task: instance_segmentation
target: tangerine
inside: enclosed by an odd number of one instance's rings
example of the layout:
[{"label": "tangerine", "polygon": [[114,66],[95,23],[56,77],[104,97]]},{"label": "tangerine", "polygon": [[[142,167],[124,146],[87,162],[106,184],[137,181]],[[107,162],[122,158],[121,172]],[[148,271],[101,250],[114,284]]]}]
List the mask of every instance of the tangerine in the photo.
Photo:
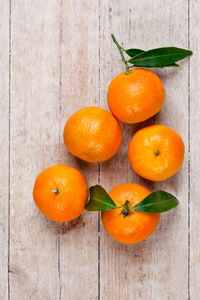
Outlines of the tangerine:
[{"label": "tangerine", "polygon": [[114,115],[117,118],[121,121],[127,123],[138,123],[148,119],[154,115],[159,112],[164,102],[165,92],[163,84],[159,77],[151,71],[143,69],[133,69],[128,75],[124,72],[118,75],[112,80],[108,89],[107,98],[108,105],[110,110]]},{"label": "tangerine", "polygon": [[70,153],[79,158],[88,162],[101,162],[109,159],[116,154],[120,147],[122,137],[122,133],[120,125],[118,121],[111,113],[104,109],[94,106],[86,107],[78,111],[71,116],[66,123],[64,130],[64,142],[66,146]]},{"label": "tangerine", "polygon": [[36,204],[40,211],[45,215],[51,219],[57,222],[67,222],[78,217],[83,211],[85,207],[88,197],[88,187],[85,179],[81,173],[75,168],[64,165],[55,165],[46,169],[39,174],[35,182],[33,192],[33,196]]},{"label": "tangerine", "polygon": [[125,205],[123,207],[114,209],[113,210],[103,211],[101,214],[102,221],[105,229],[111,237],[118,241],[122,243],[129,244],[134,244],[138,243],[142,241],[151,235],[155,230],[158,224],[159,220],[159,214],[146,213],[137,211],[131,208],[141,201],[151,193],[148,190],[140,185],[132,183],[125,184],[121,184],[113,188],[109,193],[110,196],[117,206]]},{"label": "tangerine", "polygon": [[154,181],[162,181],[170,177],[176,173],[180,168],[183,162],[184,156],[184,144],[182,139],[178,133],[171,129],[163,125],[154,125],[142,129],[136,132],[131,141],[129,145],[128,152],[129,159],[132,167],[135,172],[142,177]]}]

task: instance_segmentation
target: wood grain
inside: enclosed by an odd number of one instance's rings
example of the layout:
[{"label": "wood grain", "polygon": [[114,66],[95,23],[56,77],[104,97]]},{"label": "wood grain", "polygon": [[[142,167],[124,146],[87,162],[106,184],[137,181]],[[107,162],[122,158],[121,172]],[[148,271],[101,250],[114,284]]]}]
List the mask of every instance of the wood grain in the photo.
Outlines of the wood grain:
[{"label": "wood grain", "polygon": [[9,196],[9,3],[2,0],[0,2],[1,9],[0,28],[0,41],[1,39],[0,48],[0,108],[0,155],[1,159],[0,178],[0,299],[7,299],[8,291],[8,261],[9,257],[8,252],[8,238],[9,230],[8,226]]},{"label": "wood grain", "polygon": [[[63,146],[63,129],[68,117],[80,108],[93,105],[98,105],[99,91],[98,87],[99,83],[99,6],[98,1],[75,1],[63,0],[62,6],[61,25],[62,34],[61,39],[61,76],[60,137],[60,142]],[[72,225],[68,231],[69,224],[64,224],[60,231],[60,265],[61,287],[61,299],[76,299],[91,300],[98,299],[98,222],[97,213],[92,213],[84,212],[78,223],[72,221]],[[75,158],[63,147],[61,154],[64,163],[71,165],[77,168],[84,174],[89,186],[98,182],[98,164],[87,163]]]},{"label": "wood grain", "polygon": [[[129,182],[139,183],[152,190],[163,189],[176,194],[181,204],[179,208],[161,216],[161,220],[157,232],[147,240],[137,245],[129,246],[119,244],[111,239],[102,228],[101,237],[101,275],[100,279],[101,291],[101,299],[187,299],[188,295],[188,261],[187,196],[188,192],[187,161],[187,151],[183,167],[180,172],[170,179],[161,183],[151,183],[138,177],[130,168],[127,155],[128,144],[134,132],[140,128],[155,123],[160,123],[168,126],[180,133],[183,138],[187,150],[188,136],[188,127],[187,123],[188,115],[188,88],[187,60],[185,61],[179,70],[172,70],[156,71],[163,81],[166,89],[166,101],[161,113],[154,118],[137,126],[123,125],[123,144],[118,155],[101,166],[101,182],[108,190],[120,183]],[[188,44],[187,35],[187,1],[183,1],[181,5],[178,1],[168,1],[168,5],[155,1],[142,1],[121,3],[116,6],[114,1],[101,1],[101,38],[100,42],[101,48],[101,71],[101,105],[106,107],[106,94],[108,85],[112,78],[124,69],[117,51],[110,38],[110,34],[114,33],[124,47],[132,47],[144,49],[149,49],[155,47],[176,45],[187,48]],[[182,18],[176,18],[180,14]]]},{"label": "wood grain", "polygon": [[[0,152],[2,159],[0,174],[0,299],[13,300],[25,299],[40,300],[94,300],[130,300],[134,299],[163,300],[195,300],[199,298],[200,291],[199,276],[200,253],[199,248],[199,207],[198,203],[199,181],[199,143],[198,130],[200,109],[198,98],[200,94],[198,66],[200,62],[199,47],[199,30],[200,5],[198,1],[159,0],[121,1],[109,0],[89,1],[55,0],[40,0],[30,1],[20,0],[6,1],[0,0],[1,8],[0,31],[0,84],[1,102]],[[63,144],[62,131],[67,118],[75,111],[85,106],[95,105],[107,108],[106,97],[108,85],[113,77],[124,70],[119,54],[110,37],[111,32],[115,34],[120,43],[125,46],[146,49],[163,46],[177,46],[194,50],[192,59],[180,63],[180,69],[153,70],[163,80],[166,90],[166,100],[163,109],[156,117],[136,126],[121,124],[123,131],[123,142],[119,153],[112,159],[99,165],[82,162],[68,153]],[[108,190],[121,183],[128,182],[135,182],[143,185],[151,190],[161,189],[174,193],[181,203],[178,208],[162,215],[157,232],[145,241],[137,245],[128,246],[115,242],[105,232],[96,213],[84,212],[81,217],[69,223],[57,224],[44,217],[37,209],[32,198],[32,190],[35,178],[40,171],[56,163],[67,164],[78,168],[85,176],[89,185],[100,183]],[[154,123],[166,125],[178,131],[184,140],[186,153],[183,167],[175,176],[161,183],[152,183],[137,176],[131,169],[127,155],[128,144],[134,132],[140,128]]]},{"label": "wood grain", "polygon": [[199,84],[200,76],[199,70],[200,56],[199,33],[198,27],[200,16],[200,5],[199,1],[190,1],[190,13],[189,18],[190,22],[189,31],[190,41],[189,45],[193,51],[193,55],[190,60],[190,65],[189,72],[190,70],[189,93],[189,99],[190,118],[189,120],[190,130],[189,134],[190,142],[189,152],[190,156],[189,172],[190,186],[189,200],[190,222],[189,224],[190,228],[190,234],[189,245],[190,249],[189,268],[190,279],[189,284],[190,284],[189,289],[191,297],[190,300],[195,300],[199,298],[200,290],[200,250],[199,246],[200,240],[199,217],[200,213],[199,198],[200,174],[200,170],[199,141],[199,132],[200,120],[199,116],[200,108],[200,104],[199,100],[200,94],[200,88]]},{"label": "wood grain", "polygon": [[11,163],[10,182],[11,186],[10,195],[10,206],[11,210],[10,221],[10,299],[59,299],[60,285],[58,262],[58,250],[57,225],[46,218],[39,212],[32,198],[32,190],[36,176],[44,169],[56,163],[58,158],[59,130],[59,108],[58,101],[60,93],[60,38],[60,3],[54,0],[44,1],[39,0],[33,1],[20,1],[12,1],[11,54],[11,143],[10,147]]}]

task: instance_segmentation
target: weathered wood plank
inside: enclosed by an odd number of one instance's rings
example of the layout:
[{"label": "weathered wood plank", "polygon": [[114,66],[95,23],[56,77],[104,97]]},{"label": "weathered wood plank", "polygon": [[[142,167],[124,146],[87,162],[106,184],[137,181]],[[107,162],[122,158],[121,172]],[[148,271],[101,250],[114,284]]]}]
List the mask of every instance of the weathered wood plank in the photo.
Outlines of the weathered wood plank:
[{"label": "weathered wood plank", "polygon": [[0,108],[1,106],[0,113],[0,155],[1,159],[0,178],[0,299],[7,299],[8,291],[8,217],[9,185],[9,2],[1,0],[0,3],[1,10],[0,27],[0,41],[1,39],[0,48]]},{"label": "weathered wood plank", "polygon": [[191,257],[189,261],[190,265],[189,267],[190,281],[190,290],[191,300],[195,300],[199,298],[200,292],[200,271],[199,267],[200,263],[200,250],[199,246],[200,240],[199,217],[200,213],[199,197],[200,175],[200,171],[199,166],[200,164],[199,147],[200,105],[199,99],[200,95],[200,88],[199,84],[200,76],[199,72],[200,56],[199,34],[200,6],[199,1],[190,1],[191,6],[189,11],[190,27],[189,25],[190,35],[190,46],[193,51],[193,55],[190,60],[190,78],[189,93],[190,123],[190,146],[189,150],[190,160],[190,170],[189,174],[190,182],[190,192],[189,196],[190,208],[190,238],[189,242],[190,250]]},{"label": "weathered wood plank", "polygon": [[11,164],[10,181],[11,185],[10,198],[11,215],[10,220],[10,299],[59,299],[60,288],[58,263],[59,249],[57,234],[57,225],[42,215],[35,206],[32,196],[33,185],[37,174],[45,168],[56,163],[59,156],[59,123],[60,71],[60,2],[55,0],[43,1],[39,0],[33,1],[16,0],[12,1],[11,38],[12,49],[11,58],[11,150]]},{"label": "weathered wood plank", "polygon": [[[164,83],[166,90],[166,101],[161,113],[154,118],[138,126],[123,125],[123,145],[118,155],[101,166],[101,182],[108,190],[120,183],[129,182],[139,183],[152,190],[163,189],[176,194],[180,201],[180,205],[177,209],[162,215],[157,232],[147,240],[137,245],[129,246],[123,245],[114,241],[105,233],[103,227],[101,233],[101,267],[100,271],[101,299],[187,299],[188,295],[188,248],[188,227],[187,205],[188,183],[187,173],[188,169],[187,147],[188,141],[188,127],[187,123],[188,113],[187,99],[188,95],[188,84],[187,61],[185,61],[178,70],[165,70],[157,71]],[[149,1],[122,1],[116,5],[116,1],[101,1],[100,20],[101,20],[100,59],[100,85],[101,105],[106,108],[106,96],[107,88],[111,79],[124,69],[117,51],[110,38],[110,34],[114,33],[119,40],[124,46],[145,49],[156,47],[173,45],[188,48],[187,19],[188,8],[187,1],[171,1],[167,4],[158,0]],[[181,134],[186,145],[186,154],[184,164],[180,172],[170,179],[161,183],[151,183],[140,178],[132,171],[129,165],[127,153],[128,144],[134,131],[141,127],[153,123],[159,123],[169,126]]]},{"label": "weathered wood plank", "polygon": [[[62,135],[65,122],[70,115],[82,107],[93,105],[98,105],[99,91],[99,12],[99,6],[98,1],[78,1],[63,0],[62,11],[62,20],[61,25],[62,29],[61,46],[61,102],[60,125],[60,143],[63,144],[63,139]],[[98,218],[96,213],[92,213],[84,212],[79,222],[74,221],[71,225],[65,224],[60,230],[60,265],[61,287],[61,299],[75,299],[92,300],[97,299],[98,295]],[[64,147],[62,153],[63,162],[76,167],[85,175],[89,185],[98,183],[98,165],[83,162],[70,155]]]}]

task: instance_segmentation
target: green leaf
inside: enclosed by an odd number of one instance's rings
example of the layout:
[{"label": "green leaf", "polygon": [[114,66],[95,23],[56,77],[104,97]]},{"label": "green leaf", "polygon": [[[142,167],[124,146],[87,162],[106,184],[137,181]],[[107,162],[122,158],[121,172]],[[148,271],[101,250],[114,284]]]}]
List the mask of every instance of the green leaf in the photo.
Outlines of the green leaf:
[{"label": "green leaf", "polygon": [[138,65],[136,64],[133,65],[133,67],[138,67],[153,68],[158,68],[173,67],[179,67],[179,65],[175,63],[171,64],[163,66],[158,66],[160,65],[152,67]]},{"label": "green leaf", "polygon": [[157,67],[170,65],[187,57],[191,55],[192,55],[192,51],[174,47],[165,47],[161,48],[158,48],[143,52],[132,58],[127,62],[132,63],[135,65],[143,67]]},{"label": "green leaf", "polygon": [[89,211],[102,211],[115,209],[117,207],[114,202],[110,197],[106,191],[105,192],[104,188],[99,185],[95,185],[95,186],[90,187],[90,197],[89,201],[86,206],[86,209]]},{"label": "green leaf", "polygon": [[132,48],[133,49],[123,50],[131,57],[135,57],[135,56],[144,52],[146,51],[140,49]]},{"label": "green leaf", "polygon": [[177,199],[171,194],[164,191],[159,190],[151,193],[139,203],[133,207],[133,209],[139,211],[149,213],[160,213],[165,212],[171,209],[176,207],[179,203]]}]

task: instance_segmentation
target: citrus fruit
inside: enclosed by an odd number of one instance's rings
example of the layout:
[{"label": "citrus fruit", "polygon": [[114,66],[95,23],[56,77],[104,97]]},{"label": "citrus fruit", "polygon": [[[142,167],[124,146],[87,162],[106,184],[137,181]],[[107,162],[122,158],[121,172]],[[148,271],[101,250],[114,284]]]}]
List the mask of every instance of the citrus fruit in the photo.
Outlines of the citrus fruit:
[{"label": "citrus fruit", "polygon": [[142,241],[151,235],[155,230],[158,224],[159,220],[159,214],[155,214],[147,213],[136,211],[130,208],[140,202],[151,193],[148,190],[140,185],[132,183],[128,183],[126,184],[121,184],[112,189],[109,194],[110,196],[117,206],[123,206],[126,202],[126,205],[120,208],[101,212],[101,216],[104,227],[110,236],[116,240],[122,243],[130,244],[134,244]]},{"label": "citrus fruit", "polygon": [[131,141],[129,145],[128,153],[130,162],[132,167],[137,174],[147,179],[154,181],[161,181],[166,179],[170,177],[176,173],[180,168],[182,164],[184,157],[184,144],[181,137],[173,130],[165,126],[161,125],[154,125],[142,129],[136,132]]},{"label": "citrus fruit", "polygon": [[66,123],[64,130],[64,142],[66,146],[70,153],[79,158],[88,162],[101,162],[107,160],[116,154],[121,144],[122,134],[120,125],[118,121],[111,113],[99,107],[91,106],[82,109],[78,111],[71,116]]},{"label": "citrus fruit", "polygon": [[57,222],[66,222],[78,217],[83,211],[85,207],[88,197],[88,187],[85,179],[81,173],[75,168],[64,165],[55,165],[48,168],[41,172],[36,179],[33,191],[33,196],[36,204],[40,211],[45,215],[51,219]]},{"label": "citrus fruit", "polygon": [[121,121],[127,123],[138,123],[143,121],[153,116],[159,112],[164,102],[165,92],[164,87],[161,81],[157,75],[152,72],[148,70],[141,69],[130,70],[130,74],[127,74],[124,72],[118,75],[112,80],[108,89],[107,100],[110,111]]}]

